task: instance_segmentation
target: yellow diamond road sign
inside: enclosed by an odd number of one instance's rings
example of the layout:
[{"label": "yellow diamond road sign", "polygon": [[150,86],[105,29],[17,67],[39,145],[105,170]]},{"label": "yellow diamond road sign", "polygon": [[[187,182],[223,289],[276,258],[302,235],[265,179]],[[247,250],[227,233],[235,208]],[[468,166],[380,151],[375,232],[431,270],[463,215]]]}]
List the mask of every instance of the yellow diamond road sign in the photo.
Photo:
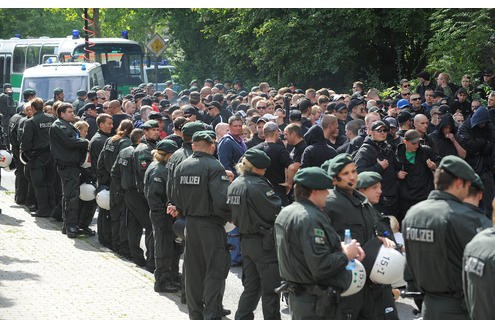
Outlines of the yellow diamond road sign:
[{"label": "yellow diamond road sign", "polygon": [[165,50],[167,46],[167,44],[163,39],[158,33],[155,33],[154,35],[149,42],[148,41],[147,47],[154,55],[158,57]]}]

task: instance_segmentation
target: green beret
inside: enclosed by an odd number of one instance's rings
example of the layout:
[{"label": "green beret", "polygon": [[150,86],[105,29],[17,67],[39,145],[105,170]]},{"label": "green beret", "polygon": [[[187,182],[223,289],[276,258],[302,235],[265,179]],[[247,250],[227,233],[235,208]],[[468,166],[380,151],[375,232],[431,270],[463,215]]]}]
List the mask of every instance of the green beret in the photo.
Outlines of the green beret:
[{"label": "green beret", "polygon": [[193,138],[192,137],[193,142],[204,141],[208,142],[209,143],[214,143],[216,139],[215,134],[213,131],[209,131],[206,130],[202,131],[198,131],[194,133]]},{"label": "green beret", "polygon": [[299,169],[294,177],[294,183],[299,184],[307,188],[315,190],[319,190],[328,189],[332,187],[332,182],[329,176],[322,168],[318,167],[306,167],[308,168]]},{"label": "green beret", "polygon": [[348,164],[353,162],[353,161],[352,157],[348,154],[344,153],[336,156],[332,159],[329,161],[328,168],[328,174],[330,177],[330,179],[334,179],[344,167]]},{"label": "green beret", "polygon": [[195,122],[189,122],[183,125],[183,126],[181,129],[184,135],[193,136],[197,131],[201,131],[205,130],[203,123],[202,123],[198,121],[193,121]]},{"label": "green beret", "polygon": [[163,139],[157,143],[156,148],[158,150],[163,151],[167,153],[171,153],[175,152],[178,148],[176,142],[170,139]]},{"label": "green beret", "polygon": [[475,173],[475,178],[472,182],[472,185],[477,189],[483,191],[485,189],[482,181],[477,173]]},{"label": "green beret", "polygon": [[77,91],[76,95],[80,97],[87,95],[87,91],[85,90],[80,90],[78,91]]},{"label": "green beret", "polygon": [[268,168],[270,166],[271,160],[269,156],[263,151],[259,149],[255,149],[251,148],[244,153],[244,157],[252,164],[257,168],[262,169]]},{"label": "green beret", "polygon": [[356,189],[362,189],[370,187],[377,183],[382,181],[382,177],[379,173],[370,171],[367,171],[359,173],[358,178],[357,185]]},{"label": "green beret", "polygon": [[326,172],[328,172],[328,169],[330,164],[330,160],[326,160],[326,161],[322,163],[320,167]]},{"label": "green beret", "polygon": [[63,93],[63,89],[61,88],[55,88],[53,91],[54,94],[58,94]]},{"label": "green beret", "polygon": [[155,120],[151,119],[151,120],[146,121],[142,126],[143,129],[156,128],[160,127],[159,126],[158,122]]},{"label": "green beret", "polygon": [[456,177],[466,181],[474,181],[476,177],[475,172],[469,164],[465,161],[459,157],[454,155],[450,155],[443,157],[438,168],[442,168]]},{"label": "green beret", "polygon": [[36,95],[36,91],[34,89],[28,88],[24,90],[23,93],[24,96],[32,96]]}]

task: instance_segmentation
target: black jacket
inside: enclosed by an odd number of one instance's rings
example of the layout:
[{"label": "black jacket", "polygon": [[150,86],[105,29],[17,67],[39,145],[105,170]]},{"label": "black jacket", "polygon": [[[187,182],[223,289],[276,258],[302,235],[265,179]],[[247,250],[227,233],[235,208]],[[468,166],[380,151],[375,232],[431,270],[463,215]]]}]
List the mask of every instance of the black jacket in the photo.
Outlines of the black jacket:
[{"label": "black jacket", "polygon": [[444,136],[442,131],[446,126],[450,126],[453,134],[456,135],[457,130],[454,119],[450,113],[446,113],[442,118],[439,124],[437,129],[429,135],[430,139],[431,139],[435,146],[435,155],[436,159],[431,158],[438,164],[440,160],[444,157],[448,155],[454,155],[458,156],[457,151],[452,141]]},{"label": "black jacket", "polygon": [[53,123],[49,131],[50,149],[54,159],[58,165],[64,165],[78,167],[80,166],[81,152],[87,151],[88,147],[88,140],[79,138],[79,131],[68,122],[59,118]]},{"label": "black jacket", "polygon": [[304,151],[302,156],[301,163],[301,168],[310,167],[314,166],[319,167],[327,160],[335,157],[337,153],[333,147],[329,146],[326,139],[325,139],[323,131],[321,127],[316,125],[309,129],[307,133],[304,135],[304,139],[307,145],[308,145]]}]

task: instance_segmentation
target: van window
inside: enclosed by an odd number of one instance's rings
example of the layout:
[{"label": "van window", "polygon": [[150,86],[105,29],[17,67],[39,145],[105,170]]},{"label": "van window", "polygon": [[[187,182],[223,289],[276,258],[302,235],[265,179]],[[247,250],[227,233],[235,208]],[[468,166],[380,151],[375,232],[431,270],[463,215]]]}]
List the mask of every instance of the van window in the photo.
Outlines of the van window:
[{"label": "van window", "polygon": [[41,47],[40,45],[30,45],[27,50],[26,63],[26,68],[29,68],[35,66],[39,64],[39,58]]},{"label": "van window", "polygon": [[5,57],[1,56],[0,57],[0,85],[3,85],[6,80],[4,80],[4,76],[5,72],[4,67],[5,61]]},{"label": "van window", "polygon": [[10,81],[11,79],[11,57],[9,56],[6,57],[5,68],[5,81]]},{"label": "van window", "polygon": [[44,55],[54,55],[56,52],[56,48],[58,47],[51,45],[43,45],[41,49],[40,60],[40,61],[42,60]]},{"label": "van window", "polygon": [[87,90],[87,77],[83,76],[58,76],[56,77],[41,77],[37,78],[33,77],[24,77],[22,89],[32,88],[32,89],[36,90],[36,95],[46,101],[53,97],[53,89],[61,87],[64,91],[64,100],[71,103],[77,99],[77,91],[82,89]]},{"label": "van window", "polygon": [[13,72],[20,73],[24,72],[25,68],[26,51],[27,47],[26,45],[16,45],[14,51]]}]

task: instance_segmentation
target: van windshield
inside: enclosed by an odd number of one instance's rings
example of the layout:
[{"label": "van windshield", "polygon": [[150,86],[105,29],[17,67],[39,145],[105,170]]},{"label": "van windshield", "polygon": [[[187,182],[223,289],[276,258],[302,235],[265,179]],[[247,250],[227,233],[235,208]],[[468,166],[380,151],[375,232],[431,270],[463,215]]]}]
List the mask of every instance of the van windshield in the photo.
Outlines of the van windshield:
[{"label": "van windshield", "polygon": [[156,74],[155,68],[153,67],[148,67],[150,68],[146,68],[146,72],[148,80],[148,82],[155,83],[164,83],[168,80],[172,80],[171,73],[169,69],[167,68],[163,68],[159,67],[158,70],[157,78],[155,78]]},{"label": "van windshield", "polygon": [[56,88],[62,88],[64,92],[64,101],[73,102],[77,99],[77,91],[82,89],[87,90],[88,83],[87,81],[87,77],[83,76],[66,76],[64,77],[49,77],[29,78],[25,77],[24,80],[22,91],[28,88],[33,88],[36,92],[36,96],[41,98],[45,101],[53,98],[53,90]]}]

